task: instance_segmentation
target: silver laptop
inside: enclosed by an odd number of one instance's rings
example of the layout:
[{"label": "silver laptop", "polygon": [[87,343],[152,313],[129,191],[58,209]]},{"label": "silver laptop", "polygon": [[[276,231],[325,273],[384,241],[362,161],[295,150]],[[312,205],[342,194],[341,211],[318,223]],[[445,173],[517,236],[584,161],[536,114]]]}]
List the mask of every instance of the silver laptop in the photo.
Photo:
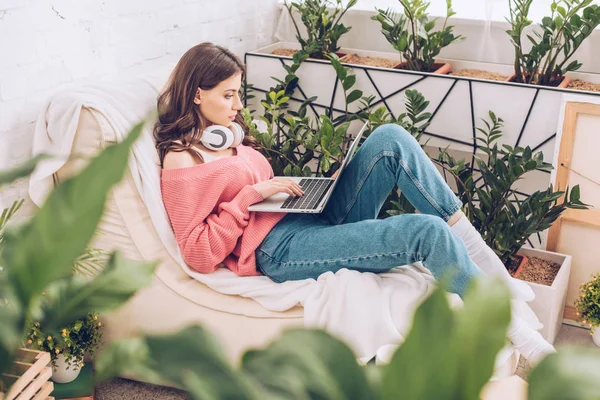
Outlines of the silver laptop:
[{"label": "silver laptop", "polygon": [[323,211],[337,183],[348,164],[355,154],[357,146],[367,127],[367,123],[365,123],[351,144],[340,167],[339,172],[335,179],[327,177],[288,177],[299,184],[304,192],[303,196],[291,196],[285,193],[278,193],[264,200],[249,207],[249,211],[277,212],[296,213],[319,213]]}]

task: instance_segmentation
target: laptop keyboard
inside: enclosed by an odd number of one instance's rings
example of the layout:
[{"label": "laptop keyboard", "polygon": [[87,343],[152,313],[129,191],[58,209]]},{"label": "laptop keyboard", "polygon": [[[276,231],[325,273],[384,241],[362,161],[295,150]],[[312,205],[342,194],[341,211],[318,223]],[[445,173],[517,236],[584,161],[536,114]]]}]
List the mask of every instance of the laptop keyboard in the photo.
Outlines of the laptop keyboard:
[{"label": "laptop keyboard", "polygon": [[316,209],[323,198],[327,191],[334,181],[333,179],[302,179],[299,184],[304,192],[303,196],[297,197],[289,196],[280,208],[284,209]]}]

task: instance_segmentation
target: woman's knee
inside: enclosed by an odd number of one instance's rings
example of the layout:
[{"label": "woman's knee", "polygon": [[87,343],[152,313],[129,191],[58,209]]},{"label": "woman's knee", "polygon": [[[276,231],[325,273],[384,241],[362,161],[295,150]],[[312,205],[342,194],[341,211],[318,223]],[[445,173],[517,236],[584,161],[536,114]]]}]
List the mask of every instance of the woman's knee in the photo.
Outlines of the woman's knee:
[{"label": "woman's knee", "polygon": [[401,153],[403,149],[412,148],[415,146],[419,146],[415,138],[405,129],[399,125],[395,124],[384,124],[375,129],[371,134],[365,143],[365,145],[370,142],[371,145],[376,146],[380,149]]},{"label": "woman's knee", "polygon": [[459,239],[455,236],[450,227],[443,219],[437,216],[422,214],[418,214],[419,219],[415,223],[418,227],[418,232],[416,235],[418,242],[418,246],[422,255],[428,255],[434,252],[440,252],[445,253],[450,251],[454,251],[459,244]]}]

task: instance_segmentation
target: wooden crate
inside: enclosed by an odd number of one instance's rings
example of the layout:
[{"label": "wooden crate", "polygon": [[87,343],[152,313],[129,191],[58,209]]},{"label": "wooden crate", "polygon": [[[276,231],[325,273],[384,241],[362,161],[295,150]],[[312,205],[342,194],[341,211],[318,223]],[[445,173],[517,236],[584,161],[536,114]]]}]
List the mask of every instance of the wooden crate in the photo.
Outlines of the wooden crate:
[{"label": "wooden crate", "polygon": [[11,387],[8,393],[0,393],[0,400],[54,400],[54,398],[49,396],[54,388],[53,382],[48,381],[52,374],[52,368],[50,364],[51,359],[49,353],[27,349],[18,349],[16,355],[16,357],[11,370],[2,376],[3,381]]}]

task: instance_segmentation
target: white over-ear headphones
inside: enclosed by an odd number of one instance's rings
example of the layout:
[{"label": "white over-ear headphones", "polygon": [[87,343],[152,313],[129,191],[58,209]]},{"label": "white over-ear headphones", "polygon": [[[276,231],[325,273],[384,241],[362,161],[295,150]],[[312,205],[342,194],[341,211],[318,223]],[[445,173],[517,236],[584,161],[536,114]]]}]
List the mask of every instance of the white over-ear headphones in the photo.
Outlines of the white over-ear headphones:
[{"label": "white over-ear headphones", "polygon": [[211,150],[216,151],[224,150],[232,147],[236,147],[240,145],[244,138],[244,132],[241,126],[234,121],[229,128],[221,125],[212,125],[205,129],[200,139],[200,140],[205,147]]}]

